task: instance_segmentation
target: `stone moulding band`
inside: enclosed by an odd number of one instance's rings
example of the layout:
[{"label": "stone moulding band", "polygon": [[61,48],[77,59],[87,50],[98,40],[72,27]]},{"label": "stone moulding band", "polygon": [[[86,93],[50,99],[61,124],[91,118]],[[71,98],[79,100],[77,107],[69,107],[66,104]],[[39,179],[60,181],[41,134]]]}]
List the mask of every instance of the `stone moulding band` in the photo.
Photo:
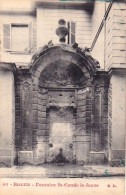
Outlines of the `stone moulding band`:
[{"label": "stone moulding band", "polygon": [[10,63],[0,62],[0,70],[8,71],[12,71],[15,72],[17,68],[16,67],[15,63]]}]

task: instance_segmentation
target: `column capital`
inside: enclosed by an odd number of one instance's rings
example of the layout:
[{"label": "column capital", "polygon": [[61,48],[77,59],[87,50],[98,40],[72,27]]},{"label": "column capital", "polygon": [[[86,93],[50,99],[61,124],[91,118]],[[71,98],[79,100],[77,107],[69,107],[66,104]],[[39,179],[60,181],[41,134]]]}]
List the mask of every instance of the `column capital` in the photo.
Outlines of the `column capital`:
[{"label": "column capital", "polygon": [[0,62],[0,70],[9,71],[15,72],[16,71],[16,67],[15,63],[12,63]]}]

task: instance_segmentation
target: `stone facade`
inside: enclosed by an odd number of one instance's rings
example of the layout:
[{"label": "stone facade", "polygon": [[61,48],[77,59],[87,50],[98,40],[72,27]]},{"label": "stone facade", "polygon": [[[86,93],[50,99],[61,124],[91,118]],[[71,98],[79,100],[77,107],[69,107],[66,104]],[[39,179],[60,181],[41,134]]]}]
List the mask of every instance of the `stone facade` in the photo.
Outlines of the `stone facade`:
[{"label": "stone facade", "polygon": [[[39,57],[35,58],[35,60],[31,62],[29,69],[23,69],[17,70],[16,79],[16,124],[16,132],[15,130],[17,163],[21,164],[24,163],[39,164],[47,162],[53,162],[61,146],[63,151],[63,154],[70,163],[102,163],[107,162],[105,155],[107,147],[107,128],[108,120],[107,116],[108,108],[107,103],[108,85],[107,74],[104,72],[97,71],[99,66],[95,60],[77,48],[75,49],[66,45],[61,45],[57,46],[52,46],[40,52]],[[61,137],[55,133],[51,138],[51,129],[57,122],[61,124],[70,124],[70,134],[67,138],[67,129]],[[62,136],[66,140],[72,140],[70,141],[65,141],[61,144]],[[98,158],[95,158],[96,154]]]},{"label": "stone facade", "polygon": [[[43,2],[41,3],[35,3],[32,11],[20,12],[24,16],[19,18],[19,24],[23,21],[23,17],[31,31],[30,44],[32,46],[29,51],[18,53],[11,51],[2,50],[1,55],[0,72],[0,83],[2,83],[0,87],[0,105],[1,109],[0,116],[0,164],[8,166],[27,164],[39,165],[45,163],[56,163],[95,164],[105,164],[109,163],[112,166],[122,166],[122,161],[124,165],[125,153],[125,91],[126,75],[124,49],[124,41],[120,41],[120,51],[115,51],[117,47],[115,36],[117,32],[117,27],[115,24],[116,16],[114,22],[112,19],[119,10],[116,3],[89,3],[79,3],[75,6],[74,2],[70,3],[52,3]],[[61,14],[65,20],[70,22],[68,15],[70,11],[76,23],[76,42],[72,44],[63,43],[57,44],[57,39],[54,32],[50,34],[51,29],[56,30],[57,25],[51,25],[51,10],[54,24],[57,23]],[[99,5],[105,10],[105,15],[101,14],[99,20],[96,21]],[[17,20],[18,14],[11,13],[10,21],[11,25]],[[121,12],[118,17],[123,16],[125,7],[123,1],[120,5]],[[45,30],[42,31],[42,38],[40,32],[42,28],[40,20],[48,32],[43,40]],[[4,19],[1,21],[7,22],[7,14],[2,10],[0,13]],[[118,28],[122,33],[121,37],[124,36],[122,26]],[[46,42],[47,37],[52,38],[52,41]],[[113,25],[110,30],[110,20]],[[57,9],[57,15],[54,13]],[[64,8],[64,4],[68,6]],[[114,39],[110,38],[114,35]],[[93,31],[90,30],[93,26]],[[84,48],[86,46],[91,48]],[[92,49],[92,56],[90,51]],[[95,60],[96,57],[99,61]],[[35,8],[37,9],[35,14]],[[91,35],[92,31],[93,37]]]}]

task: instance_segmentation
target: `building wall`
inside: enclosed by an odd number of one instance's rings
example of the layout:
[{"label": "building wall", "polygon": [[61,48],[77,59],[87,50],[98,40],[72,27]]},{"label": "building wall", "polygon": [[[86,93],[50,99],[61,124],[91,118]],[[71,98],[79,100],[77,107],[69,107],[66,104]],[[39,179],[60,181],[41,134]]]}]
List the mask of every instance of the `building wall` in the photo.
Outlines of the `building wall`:
[{"label": "building wall", "polygon": [[123,3],[118,3],[114,2],[113,5],[108,17],[106,25],[106,38],[107,36],[106,45],[106,70],[110,68],[111,67],[120,67],[125,68],[126,62],[126,35],[125,31],[126,27],[126,21],[125,17],[126,5]]},{"label": "building wall", "polygon": [[14,120],[15,114],[15,107],[14,103],[15,101],[15,97],[14,90],[15,92],[14,85],[14,77],[13,73],[9,67],[7,71],[6,65],[5,64],[5,69],[3,64],[3,68],[4,69],[0,68],[0,164],[8,166],[12,165],[14,161],[14,141],[15,143],[14,137],[15,123],[14,125],[15,118]]},{"label": "building wall", "polygon": [[[58,23],[59,19],[64,19],[67,21],[71,21],[75,22],[75,34],[76,32],[75,38],[80,47],[84,48],[85,47],[89,47],[91,46],[92,38],[92,25],[91,10],[60,9],[56,9],[52,8],[53,9],[43,8],[37,8],[36,13],[33,13],[33,11],[28,11],[27,9],[24,13],[22,10],[16,11],[1,11],[1,21],[0,25],[1,33],[1,61],[12,62],[16,63],[17,66],[27,66],[30,61],[33,54],[38,49],[46,44],[51,40],[52,40],[54,44],[55,44],[59,43],[59,39],[57,35],[56,34],[56,28],[58,27]],[[29,34],[30,32],[31,45],[31,49],[27,51],[21,53],[21,52],[5,51],[3,48],[3,24],[26,24],[30,25]]]},{"label": "building wall", "polygon": [[56,34],[56,30],[58,26],[58,21],[61,19],[63,19],[67,21],[71,21],[75,22],[76,41],[79,45],[81,47],[90,47],[92,39],[91,41],[92,26],[91,17],[91,16],[88,12],[88,11],[83,10],[79,10],[61,9],[52,9],[42,8],[38,8],[37,11],[37,48],[38,48],[46,44],[51,40],[52,40],[54,44],[59,43],[59,39],[57,35]]},{"label": "building wall", "polygon": [[93,41],[100,25],[105,13],[105,1],[95,1],[93,12],[92,17],[92,41]]},{"label": "building wall", "polygon": [[[12,11],[10,15],[7,11],[6,14],[2,14],[0,15],[1,19],[0,25],[1,33],[1,61],[4,62],[11,62],[16,63],[17,66],[27,66],[30,61],[33,54],[33,51],[36,50],[36,19],[35,17],[30,15],[30,13],[27,13],[23,14],[23,13],[19,11],[18,13],[13,12]],[[29,33],[31,38],[31,47],[32,47],[31,51],[21,52],[16,52],[9,50],[4,50],[3,45],[3,24],[25,24],[30,25]]]},{"label": "building wall", "polygon": [[[125,15],[126,7],[125,3],[114,2],[111,7],[109,12],[107,16],[105,16],[105,20],[103,20],[103,25],[101,25],[101,30],[99,30],[99,31],[93,45],[92,46],[92,54],[94,58],[95,56],[100,63],[101,68],[106,70],[106,71],[112,67],[120,67],[125,68],[126,56],[126,36],[125,32],[126,24]],[[94,19],[94,25],[96,23],[96,27],[98,25],[98,21],[97,24],[95,21],[97,19]],[[103,18],[101,18],[101,22]]]},{"label": "building wall", "polygon": [[108,128],[108,138],[109,154],[108,158],[109,162],[113,165],[114,164],[118,165],[121,164],[121,160],[125,160],[125,130],[126,126],[125,119],[125,106],[126,102],[125,97],[126,83],[126,79],[125,75],[113,74],[110,81],[109,92],[109,97],[108,104],[109,102],[108,112],[108,123],[109,121]]}]

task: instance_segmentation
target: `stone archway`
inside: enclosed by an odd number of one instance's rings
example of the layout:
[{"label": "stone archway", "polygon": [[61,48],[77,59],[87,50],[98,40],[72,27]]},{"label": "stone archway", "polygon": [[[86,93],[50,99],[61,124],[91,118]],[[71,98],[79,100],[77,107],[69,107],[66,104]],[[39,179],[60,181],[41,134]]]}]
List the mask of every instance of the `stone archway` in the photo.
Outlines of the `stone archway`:
[{"label": "stone archway", "polygon": [[[22,119],[22,138],[20,147],[17,144],[18,154],[18,162],[29,162],[33,164],[41,164],[47,162],[54,162],[59,150],[62,149],[62,159],[66,159],[71,163],[86,163],[93,162],[99,158],[95,157],[100,155],[100,161],[103,156],[99,151],[103,150],[102,142],[105,138],[102,129],[105,122],[107,113],[104,118],[104,96],[105,76],[101,77],[97,72],[98,64],[91,56],[86,54],[86,49],[83,53],[81,49],[76,47],[76,48],[63,44],[64,45],[52,46],[44,48],[38,53],[34,55],[29,68],[26,73],[26,76],[21,77],[21,71],[19,71],[18,79],[22,78],[20,87],[22,91],[21,98],[22,104],[21,110],[28,116]],[[62,135],[65,141],[59,144],[57,127],[59,129],[61,124]],[[70,136],[70,143],[66,134],[66,128],[68,129],[68,133]],[[30,83],[26,91],[26,83]],[[25,107],[29,103],[29,110]],[[57,144],[59,148],[55,150]],[[18,144],[18,136],[16,141]],[[91,152],[91,150],[95,150],[95,152]],[[28,96],[25,98],[24,94]],[[104,119],[104,122],[100,122]]]},{"label": "stone archway", "polygon": [[[91,83],[93,75],[96,70],[95,64],[96,63],[92,64],[90,56],[88,59],[81,51],[79,55],[76,50],[71,47],[67,48],[60,46],[56,46],[47,49],[38,55],[40,56],[35,59],[30,68],[32,73],[33,85],[33,94],[32,98],[37,100],[33,104],[33,128],[36,125],[37,128],[33,130],[34,141],[33,145],[34,151],[34,155],[36,159],[37,163],[51,162],[55,159],[58,152],[61,148],[63,150],[63,154],[69,162],[79,162],[77,163],[89,162],[89,158],[91,137],[91,90]],[[66,129],[63,130],[63,122],[65,127],[67,128],[71,126],[68,130],[69,133],[71,131],[70,143],[63,142],[59,144],[58,136],[56,135],[56,129],[52,129],[58,125],[58,129],[61,124],[61,129],[64,139],[64,140],[68,140],[64,133]],[[58,113],[63,109],[62,118]],[[65,115],[68,115],[69,120],[65,119]],[[56,143],[59,147],[56,151]],[[55,134],[55,135],[52,139],[51,134]],[[57,123],[55,119],[57,115]]]}]

